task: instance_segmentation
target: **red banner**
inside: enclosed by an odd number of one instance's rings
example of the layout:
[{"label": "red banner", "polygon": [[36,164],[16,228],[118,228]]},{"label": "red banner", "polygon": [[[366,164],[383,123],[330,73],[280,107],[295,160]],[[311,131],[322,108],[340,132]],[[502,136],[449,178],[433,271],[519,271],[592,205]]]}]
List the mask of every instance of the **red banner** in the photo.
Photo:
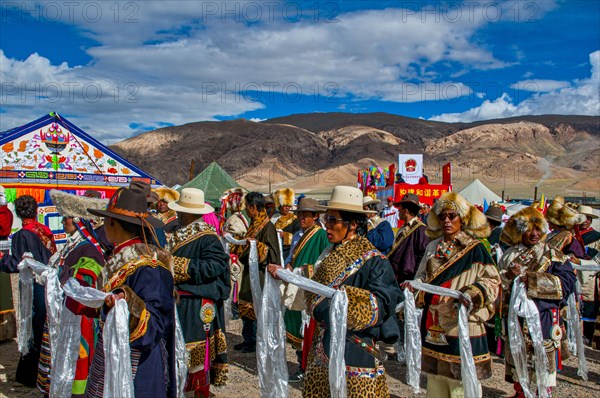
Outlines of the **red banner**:
[{"label": "red banner", "polygon": [[394,184],[394,200],[399,201],[405,194],[410,193],[418,195],[420,203],[425,203],[432,205],[435,199],[439,198],[444,193],[452,191],[452,186],[443,184],[424,184],[420,185],[406,184]]}]

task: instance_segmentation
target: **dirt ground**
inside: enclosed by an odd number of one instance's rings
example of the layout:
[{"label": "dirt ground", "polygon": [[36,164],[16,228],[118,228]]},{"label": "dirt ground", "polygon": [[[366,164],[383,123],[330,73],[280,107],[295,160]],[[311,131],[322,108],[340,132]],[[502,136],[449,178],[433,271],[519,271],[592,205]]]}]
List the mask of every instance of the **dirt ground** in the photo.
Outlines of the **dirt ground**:
[{"label": "dirt ground", "polygon": [[[577,358],[571,358],[564,362],[564,368],[558,377],[558,387],[554,389],[553,397],[560,398],[566,397],[589,398],[598,398],[600,394],[600,360],[600,351],[586,349],[589,381],[585,382],[577,374],[578,363]],[[230,371],[228,384],[224,387],[210,389],[214,396],[223,398],[236,397],[251,398],[260,396],[258,382],[256,356],[252,354],[242,354],[230,348],[228,358]],[[16,340],[0,343],[0,397],[20,398],[41,397],[40,393],[35,389],[28,388],[14,381],[16,368],[19,357]],[[385,363],[388,384],[392,398],[417,397],[425,397],[426,389],[426,380],[424,374],[421,378],[422,393],[414,395],[411,388],[406,383],[406,367],[391,360]],[[512,385],[504,381],[504,367],[502,359],[494,357],[493,378],[483,381],[483,397],[510,397],[513,392]],[[231,347],[241,341],[241,320],[234,320],[229,322],[227,333],[228,345]],[[295,352],[289,347],[287,353],[288,370],[293,374],[297,369]],[[289,388],[289,398],[302,397],[302,383],[290,383]]]}]

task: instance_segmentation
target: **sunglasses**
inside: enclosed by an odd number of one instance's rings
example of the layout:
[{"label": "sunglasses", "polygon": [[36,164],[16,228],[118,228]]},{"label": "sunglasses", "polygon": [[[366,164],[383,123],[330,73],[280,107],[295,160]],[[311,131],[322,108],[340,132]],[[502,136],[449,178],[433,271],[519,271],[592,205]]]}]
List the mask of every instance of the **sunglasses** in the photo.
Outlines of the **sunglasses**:
[{"label": "sunglasses", "polygon": [[342,218],[338,218],[334,216],[326,216],[324,219],[325,225],[328,226],[332,226],[339,222],[343,222],[344,221]]},{"label": "sunglasses", "polygon": [[442,213],[438,216],[440,220],[440,221],[444,221],[446,218],[452,221],[458,217],[459,216],[455,213]]}]

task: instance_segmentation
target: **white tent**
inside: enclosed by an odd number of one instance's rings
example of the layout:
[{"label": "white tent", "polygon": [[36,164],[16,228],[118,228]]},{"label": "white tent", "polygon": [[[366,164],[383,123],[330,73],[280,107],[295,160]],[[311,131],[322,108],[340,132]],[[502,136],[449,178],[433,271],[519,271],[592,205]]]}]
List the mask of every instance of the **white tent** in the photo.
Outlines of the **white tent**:
[{"label": "white tent", "polygon": [[499,202],[502,201],[502,198],[496,194],[483,184],[479,179],[475,179],[475,180],[462,190],[459,193],[471,203],[475,205],[483,205],[485,199],[489,205],[493,201]]}]

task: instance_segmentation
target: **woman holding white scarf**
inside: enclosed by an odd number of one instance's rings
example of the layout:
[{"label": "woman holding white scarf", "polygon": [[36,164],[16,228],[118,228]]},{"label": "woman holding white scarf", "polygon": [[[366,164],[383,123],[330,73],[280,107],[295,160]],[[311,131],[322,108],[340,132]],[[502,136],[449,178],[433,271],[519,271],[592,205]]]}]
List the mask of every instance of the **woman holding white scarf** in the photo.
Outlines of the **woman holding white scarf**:
[{"label": "woman holding white scarf", "polygon": [[[338,186],[333,190],[329,205],[325,207],[325,223],[328,241],[334,245],[325,250],[314,266],[313,280],[335,289],[345,288],[348,299],[347,333],[345,345],[347,397],[385,397],[389,396],[383,364],[377,354],[377,340],[393,344],[399,337],[395,308],[403,295],[398,287],[393,270],[387,258],[372,245],[366,237],[367,225],[366,213],[371,212],[363,210],[363,195],[359,188]],[[329,364],[331,356],[331,323],[329,317],[330,299],[305,291],[307,311],[316,322],[312,346],[309,354],[303,393],[305,398],[330,397]],[[279,266],[272,264],[267,268],[275,279]],[[313,269],[311,264],[306,270]]]}]

